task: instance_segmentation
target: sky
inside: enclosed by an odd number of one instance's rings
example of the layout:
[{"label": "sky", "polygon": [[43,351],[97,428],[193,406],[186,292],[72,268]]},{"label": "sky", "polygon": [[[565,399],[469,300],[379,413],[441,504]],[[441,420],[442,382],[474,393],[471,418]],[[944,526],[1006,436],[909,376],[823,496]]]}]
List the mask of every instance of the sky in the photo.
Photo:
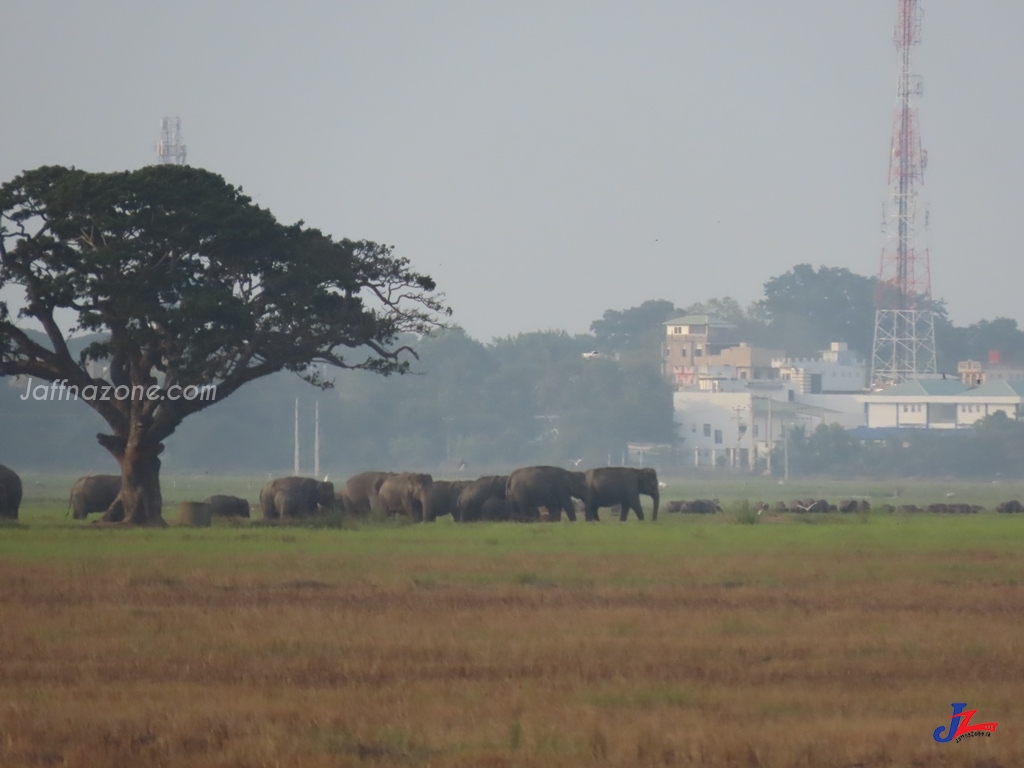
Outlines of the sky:
[{"label": "sky", "polygon": [[[745,304],[761,298],[764,282],[803,262],[872,276],[878,271],[896,89],[895,0],[687,0],[345,1],[141,0],[15,0],[5,4],[0,33],[0,183],[39,165],[60,164],[97,172],[133,169],[155,162],[160,118],[180,116],[190,164],[218,172],[287,224],[301,220],[334,236],[385,242],[435,280],[455,312],[452,319],[481,341],[525,331],[559,329],[581,334],[608,309],[625,309],[653,298],[682,305],[728,295]],[[959,326],[1003,315],[1024,324],[1020,230],[1024,160],[1020,129],[1024,122],[1024,3],[1019,0],[923,0],[922,42],[912,52],[925,87],[918,111],[928,165],[921,194],[929,207],[932,289]]]}]

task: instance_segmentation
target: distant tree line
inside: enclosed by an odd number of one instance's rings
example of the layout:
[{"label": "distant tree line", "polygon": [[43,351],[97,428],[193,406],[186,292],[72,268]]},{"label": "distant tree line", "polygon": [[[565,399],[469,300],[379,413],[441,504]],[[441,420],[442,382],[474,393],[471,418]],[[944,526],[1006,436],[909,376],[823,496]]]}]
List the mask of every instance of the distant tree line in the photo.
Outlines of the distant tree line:
[{"label": "distant tree line", "polygon": [[[654,300],[626,310],[609,310],[590,326],[597,344],[608,350],[644,350],[647,356],[656,355],[663,331],[661,323],[679,315],[708,313],[734,324],[741,339],[755,345],[784,350],[790,357],[811,357],[828,348],[831,342],[844,341],[869,364],[872,353],[875,312],[876,279],[855,274],[844,268],[815,267],[803,264],[765,282],[763,298],[745,307],[730,296],[678,306],[667,300]],[[940,373],[956,374],[958,362],[969,359],[985,361],[992,350],[999,350],[1004,363],[1024,365],[1024,334],[1015,319],[999,317],[964,326],[956,326],[950,321],[944,300],[935,300],[930,303],[935,315],[937,356]]]},{"label": "distant tree line", "polygon": [[[1024,477],[1024,422],[1013,420],[1000,412],[982,419],[973,430],[903,430],[906,434],[884,440],[861,442],[837,424],[819,426],[808,434],[802,427],[792,430],[789,439],[789,465],[791,474],[802,476],[823,476],[844,478],[867,477],[952,477],[959,478]],[[773,457],[773,472],[780,475],[783,465],[783,447],[778,447]]]},{"label": "distant tree line", "polygon": [[[844,341],[866,361],[871,355],[874,315],[874,280],[843,269],[800,265],[765,283],[763,299],[745,307],[728,297],[680,305],[663,299],[605,313],[591,324],[590,333],[574,335],[559,331],[524,333],[481,343],[455,327],[415,342],[420,359],[411,361],[413,375],[383,378],[362,371],[323,371],[335,388],[319,392],[292,374],[280,373],[246,385],[230,398],[181,425],[167,441],[164,464],[167,471],[227,473],[279,472],[292,466],[295,400],[299,401],[301,464],[307,474],[312,468],[314,402],[320,401],[322,471],[336,473],[374,468],[417,468],[453,476],[464,462],[469,472],[533,463],[597,465],[622,462],[628,443],[675,444],[671,390],[659,375],[663,322],[679,315],[708,312],[736,325],[740,339],[798,357],[813,356],[834,341]],[[1018,472],[1024,461],[998,458],[1013,454],[1013,433],[993,443],[979,430],[977,460],[966,461],[948,444],[931,443],[950,436],[914,433],[897,446],[859,445],[837,427],[825,427],[791,444],[793,471],[805,474],[938,474]],[[25,382],[0,379],[0,463],[42,469],[114,471],[113,461],[95,443],[103,422],[82,402],[21,402]],[[1013,319],[999,318],[962,327],[953,326],[941,301],[935,303],[939,370],[955,375],[958,360],[987,358],[989,350],[999,349],[1004,362],[1024,364],[1024,334]],[[73,339],[74,353],[94,340]]]}]

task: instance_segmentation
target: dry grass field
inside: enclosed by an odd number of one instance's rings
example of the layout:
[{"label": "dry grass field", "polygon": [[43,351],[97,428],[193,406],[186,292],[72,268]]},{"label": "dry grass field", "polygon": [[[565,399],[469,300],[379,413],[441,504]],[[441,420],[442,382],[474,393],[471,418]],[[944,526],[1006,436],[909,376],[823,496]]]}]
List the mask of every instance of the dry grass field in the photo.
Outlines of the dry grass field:
[{"label": "dry grass field", "polygon": [[[225,524],[206,529],[110,530],[62,520],[63,507],[39,503],[16,526],[0,528],[0,766],[690,766],[759,768],[907,768],[931,766],[1024,767],[1024,519],[990,513],[962,517],[875,515],[764,518],[744,526],[729,512],[705,518],[667,517],[657,524],[455,525],[322,529]],[[952,702],[967,702],[977,722],[999,722],[993,736],[939,744],[931,733],[949,722]]]}]

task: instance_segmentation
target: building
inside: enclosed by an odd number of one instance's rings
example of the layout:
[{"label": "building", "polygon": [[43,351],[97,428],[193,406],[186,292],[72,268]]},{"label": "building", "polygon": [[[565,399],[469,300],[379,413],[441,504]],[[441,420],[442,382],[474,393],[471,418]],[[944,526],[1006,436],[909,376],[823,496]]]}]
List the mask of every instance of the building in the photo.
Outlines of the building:
[{"label": "building", "polygon": [[768,461],[771,451],[791,429],[802,425],[809,432],[822,423],[840,423],[846,430],[865,426],[865,406],[856,397],[866,389],[867,369],[842,342],[835,342],[817,358],[787,358],[779,351],[759,348],[738,341],[733,325],[707,315],[689,315],[666,322],[662,372],[674,384],[674,416],[684,452],[693,454],[693,466],[755,468],[760,458]]},{"label": "building", "polygon": [[989,351],[987,364],[971,360],[958,362],[958,374],[962,382],[968,386],[979,386],[995,380],[1016,381],[1024,381],[1024,367],[1002,364],[1000,351]]},{"label": "building", "polygon": [[737,388],[728,383],[777,378],[777,372],[772,366],[772,360],[782,356],[781,351],[756,348],[738,340],[735,326],[710,315],[688,315],[665,322],[666,333],[662,348],[662,375],[672,383],[675,389],[698,389],[706,391],[726,391]]},{"label": "building", "polygon": [[778,369],[778,377],[784,381],[791,382],[799,394],[846,394],[863,392],[867,387],[868,370],[865,364],[858,359],[845,342],[833,342],[828,350],[824,350],[819,358],[779,358],[772,361],[772,366]]},{"label": "building", "polygon": [[[791,430],[801,426],[807,431],[812,431],[820,424],[837,422],[848,428],[863,426],[863,405],[850,396],[799,396],[789,383],[775,381],[748,381],[741,390],[724,392],[693,389],[676,391],[673,396],[674,418],[684,454],[692,456],[692,465],[698,467],[727,467],[750,470],[763,458],[767,470],[772,447],[781,444]],[[812,398],[819,402],[806,402]]]},{"label": "building", "polygon": [[922,379],[905,382],[878,392],[862,395],[856,398],[864,403],[867,429],[889,429],[896,428],[933,429],[955,429],[972,427],[977,421],[1001,411],[1010,419],[1024,420],[1024,378],[1011,380],[997,379],[971,388],[958,379]]}]

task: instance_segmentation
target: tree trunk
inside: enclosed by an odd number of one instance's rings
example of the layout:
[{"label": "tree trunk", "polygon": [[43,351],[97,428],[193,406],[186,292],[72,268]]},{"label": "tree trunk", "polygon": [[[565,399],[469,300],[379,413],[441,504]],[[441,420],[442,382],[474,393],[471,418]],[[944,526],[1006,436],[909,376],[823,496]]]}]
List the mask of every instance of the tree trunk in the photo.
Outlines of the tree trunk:
[{"label": "tree trunk", "polygon": [[106,435],[97,435],[99,442],[114,456],[121,468],[121,491],[103,517],[103,522],[121,522],[131,525],[167,526],[162,516],[162,497],[159,480],[160,461],[159,456],[165,446],[159,443],[146,443],[133,437],[126,441],[122,438]]}]

